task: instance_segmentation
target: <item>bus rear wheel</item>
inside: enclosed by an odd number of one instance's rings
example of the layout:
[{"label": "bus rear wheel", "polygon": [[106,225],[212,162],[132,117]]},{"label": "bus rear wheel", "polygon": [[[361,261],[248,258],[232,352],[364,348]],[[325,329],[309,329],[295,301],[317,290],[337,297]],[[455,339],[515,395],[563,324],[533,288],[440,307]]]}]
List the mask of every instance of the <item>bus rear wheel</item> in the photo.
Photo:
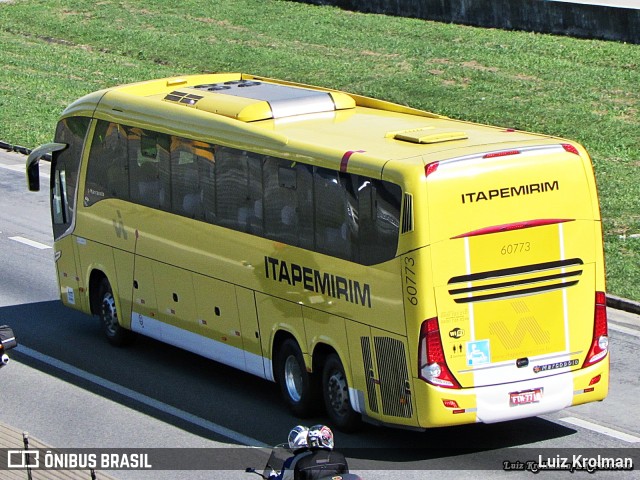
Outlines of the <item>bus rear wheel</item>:
[{"label": "bus rear wheel", "polygon": [[283,342],[279,350],[276,366],[276,379],[280,387],[281,393],[287,405],[293,414],[301,418],[308,417],[314,413],[315,392],[313,379],[306,369],[302,353],[296,341],[290,338]]},{"label": "bus rear wheel", "polygon": [[337,354],[328,355],[324,365],[322,379],[322,384],[325,406],[327,415],[333,424],[340,430],[346,432],[352,432],[358,429],[361,425],[361,417],[359,413],[354,410],[351,405],[348,382],[341,362]]},{"label": "bus rear wheel", "polygon": [[103,332],[110,344],[117,346],[123,346],[130,342],[132,338],[132,333],[120,325],[118,321],[118,315],[115,298],[110,283],[106,277],[101,280],[99,285],[97,299],[98,303],[98,314]]}]

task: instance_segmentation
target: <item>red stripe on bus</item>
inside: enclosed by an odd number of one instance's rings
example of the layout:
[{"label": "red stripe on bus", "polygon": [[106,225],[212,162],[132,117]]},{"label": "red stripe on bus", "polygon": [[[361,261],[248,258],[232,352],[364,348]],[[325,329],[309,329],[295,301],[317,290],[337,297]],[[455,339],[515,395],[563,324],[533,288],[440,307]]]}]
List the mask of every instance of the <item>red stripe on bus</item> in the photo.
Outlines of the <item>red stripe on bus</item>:
[{"label": "red stripe on bus", "polygon": [[357,150],[355,151],[347,151],[343,156],[341,160],[340,167],[340,171],[342,172],[346,172],[349,159],[355,153],[365,153],[365,151],[363,150]]},{"label": "red stripe on bus", "polygon": [[531,220],[487,227],[472,231],[452,237],[453,239],[476,236],[503,232],[535,227],[574,221],[573,219],[538,219],[536,220]]}]

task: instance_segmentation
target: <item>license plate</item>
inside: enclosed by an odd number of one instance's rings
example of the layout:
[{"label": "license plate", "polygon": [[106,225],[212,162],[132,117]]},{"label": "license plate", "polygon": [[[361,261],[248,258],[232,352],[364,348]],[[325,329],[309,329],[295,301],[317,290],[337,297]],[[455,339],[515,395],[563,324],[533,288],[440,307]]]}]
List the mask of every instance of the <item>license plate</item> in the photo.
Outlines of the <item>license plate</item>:
[{"label": "license plate", "polygon": [[543,392],[542,388],[538,388],[519,392],[510,392],[510,405],[513,406],[523,405],[532,403],[536,403],[541,401]]}]

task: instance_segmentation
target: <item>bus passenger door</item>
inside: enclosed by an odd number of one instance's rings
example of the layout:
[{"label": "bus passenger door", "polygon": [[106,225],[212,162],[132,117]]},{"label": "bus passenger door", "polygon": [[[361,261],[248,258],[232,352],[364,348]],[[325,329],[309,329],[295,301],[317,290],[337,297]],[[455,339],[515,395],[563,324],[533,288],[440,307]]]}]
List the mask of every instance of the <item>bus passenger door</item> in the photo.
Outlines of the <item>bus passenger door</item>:
[{"label": "bus passenger door", "polygon": [[55,262],[57,273],[61,300],[65,306],[85,311],[89,310],[87,302],[82,300],[85,296],[79,295],[81,283],[82,270],[78,267],[80,259],[76,259],[75,236],[69,235],[57,241],[55,256]]}]

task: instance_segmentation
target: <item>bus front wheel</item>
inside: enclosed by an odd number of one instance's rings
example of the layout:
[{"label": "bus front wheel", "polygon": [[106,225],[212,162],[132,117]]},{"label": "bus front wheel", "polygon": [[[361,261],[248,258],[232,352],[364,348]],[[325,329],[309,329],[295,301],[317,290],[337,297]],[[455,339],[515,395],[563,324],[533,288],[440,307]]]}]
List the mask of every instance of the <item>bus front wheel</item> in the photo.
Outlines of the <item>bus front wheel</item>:
[{"label": "bus front wheel", "polygon": [[122,327],[118,321],[118,314],[116,306],[116,301],[110,284],[107,278],[103,278],[100,283],[98,289],[98,294],[97,299],[99,303],[98,308],[98,314],[103,332],[110,344],[117,346],[122,346],[130,342],[132,335],[130,331]]},{"label": "bus front wheel", "polygon": [[326,411],[328,417],[338,429],[347,432],[352,432],[358,429],[361,424],[361,417],[359,413],[353,410],[351,405],[348,382],[341,362],[337,354],[335,353],[328,356],[324,365],[322,379],[323,393]]},{"label": "bus front wheel", "polygon": [[302,418],[307,417],[313,414],[314,394],[313,382],[310,374],[307,372],[302,353],[296,341],[290,338],[283,342],[279,350],[276,373],[279,386],[283,397],[286,403],[293,414]]}]

